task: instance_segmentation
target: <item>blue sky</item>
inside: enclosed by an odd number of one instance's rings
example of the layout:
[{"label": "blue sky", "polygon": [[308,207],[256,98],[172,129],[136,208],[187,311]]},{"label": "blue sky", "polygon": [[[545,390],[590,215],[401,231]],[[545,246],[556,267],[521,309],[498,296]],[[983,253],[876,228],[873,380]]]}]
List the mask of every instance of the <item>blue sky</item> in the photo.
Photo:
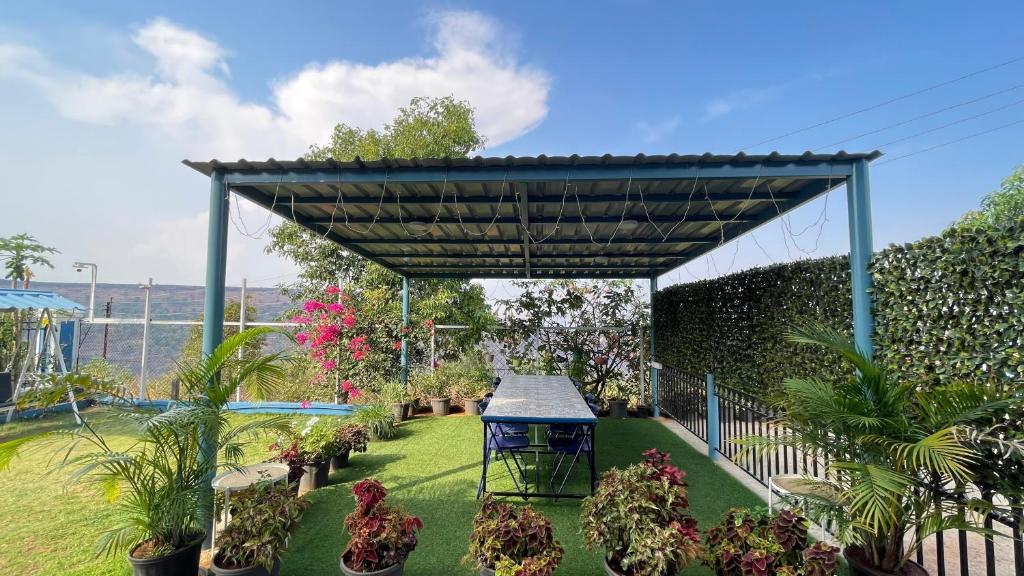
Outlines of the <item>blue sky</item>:
[{"label": "blue sky", "polygon": [[[178,163],[182,158],[295,157],[326,135],[335,121],[376,127],[413,94],[451,94],[472,101],[490,143],[484,153],[496,155],[801,151],[820,148],[866,150],[881,146],[886,155],[871,171],[876,248],[936,233],[969,208],[1024,159],[1024,124],[1000,128],[1024,118],[1024,59],[863,113],[750,148],[760,142],[1024,56],[1024,3],[987,1],[967,10],[955,2],[907,3],[450,2],[196,3],[101,2],[87,8],[76,2],[11,2],[0,4],[0,167],[6,175],[0,236],[25,231],[62,250],[55,270],[40,270],[38,279],[73,280],[72,260],[97,261],[102,281],[133,282],[152,276],[157,283],[202,283],[205,254],[206,181]],[[845,194],[835,193],[797,211],[788,230],[805,233],[794,239],[777,223],[706,258],[661,278],[662,285],[794,258],[846,252]],[[242,205],[231,240],[229,281],[273,285],[293,272],[287,264],[263,255],[265,213]],[[933,112],[930,116],[854,140],[844,140]],[[994,132],[930,150],[934,146],[989,130]],[[500,296],[505,288],[492,282],[489,291]]]}]

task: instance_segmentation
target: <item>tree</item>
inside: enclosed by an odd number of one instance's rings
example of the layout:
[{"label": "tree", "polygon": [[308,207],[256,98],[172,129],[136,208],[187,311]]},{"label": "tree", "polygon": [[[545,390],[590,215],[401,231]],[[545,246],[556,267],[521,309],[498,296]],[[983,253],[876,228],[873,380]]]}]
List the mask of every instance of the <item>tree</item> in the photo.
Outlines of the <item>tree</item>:
[{"label": "tree", "polygon": [[986,226],[998,226],[1014,223],[1024,216],[1024,165],[1020,165],[1009,175],[1003,180],[999,189],[985,196],[982,201],[980,210],[971,210],[964,214],[959,221],[954,224],[955,227]]},{"label": "tree", "polygon": [[[393,344],[401,337],[401,277],[291,222],[286,222],[272,229],[266,252],[288,258],[300,268],[298,281],[285,288],[296,302],[318,298],[326,285],[339,284],[355,301],[362,314],[375,319],[374,328],[367,333],[372,352],[359,367],[361,385],[368,385],[373,378],[396,378],[399,369],[398,352]],[[483,147],[486,139],[476,131],[473,108],[466,102],[445,98],[414,98],[408,106],[401,108],[393,121],[380,129],[363,129],[338,123],[328,144],[311,146],[306,159],[350,161],[357,157],[364,159],[427,157],[463,157]],[[444,340],[440,353],[453,355],[476,344],[493,320],[481,286],[467,281],[426,279],[410,282],[411,302],[410,323],[417,334],[425,335],[428,322],[469,325],[470,329],[460,332],[453,338]],[[426,356],[426,338],[410,339],[410,363],[423,362]]]},{"label": "tree", "polygon": [[6,238],[0,238],[0,258],[4,259],[5,278],[10,279],[12,288],[17,288],[17,283],[20,279],[26,289],[32,274],[29,266],[46,266],[52,269],[53,266],[46,255],[60,253],[56,248],[44,246],[29,234],[22,233]]},{"label": "tree", "polygon": [[[497,302],[499,313],[507,328],[501,332],[501,343],[505,353],[519,369],[568,374],[581,380],[587,390],[602,398],[611,384],[616,385],[616,395],[632,396],[637,394],[640,372],[639,360],[645,326],[649,324],[650,314],[647,304],[633,282],[625,280],[592,281],[549,280],[545,281],[519,281],[514,284],[521,292],[517,297]],[[618,327],[623,330],[579,330],[579,328]],[[576,329],[544,329],[553,326]]]}]

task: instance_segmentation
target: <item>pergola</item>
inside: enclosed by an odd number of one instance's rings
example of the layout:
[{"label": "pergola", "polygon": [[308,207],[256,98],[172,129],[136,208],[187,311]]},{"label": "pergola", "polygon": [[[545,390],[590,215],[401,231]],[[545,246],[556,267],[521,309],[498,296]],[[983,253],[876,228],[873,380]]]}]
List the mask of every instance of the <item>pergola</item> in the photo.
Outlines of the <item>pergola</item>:
[{"label": "pergola", "polygon": [[[408,323],[409,281],[419,278],[608,278],[649,279],[652,296],[656,292],[658,277],[844,184],[848,198],[854,334],[857,346],[870,354],[872,330],[867,264],[872,252],[868,164],[881,153],[816,154],[619,156],[428,158],[339,161],[184,161],[186,165],[210,177],[210,205],[203,341],[203,351],[210,354],[222,339],[227,238],[230,191],[403,276],[403,319]],[[651,370],[652,408],[658,414],[656,370]],[[408,375],[407,341],[402,343],[402,378]],[[657,359],[652,326],[650,358]]]}]

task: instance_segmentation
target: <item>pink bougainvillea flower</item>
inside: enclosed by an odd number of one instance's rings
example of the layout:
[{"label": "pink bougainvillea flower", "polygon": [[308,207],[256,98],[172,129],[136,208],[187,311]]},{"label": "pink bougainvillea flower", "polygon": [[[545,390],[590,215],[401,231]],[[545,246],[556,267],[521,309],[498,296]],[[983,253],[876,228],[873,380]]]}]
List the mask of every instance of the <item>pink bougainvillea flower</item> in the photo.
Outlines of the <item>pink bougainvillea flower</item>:
[{"label": "pink bougainvillea flower", "polygon": [[362,392],[357,388],[352,388],[352,389],[348,391],[350,399],[356,399],[360,396]]},{"label": "pink bougainvillea flower", "polygon": [[337,366],[337,362],[333,359],[328,359],[322,363],[322,367],[325,371],[329,371],[334,370]]},{"label": "pink bougainvillea flower", "polygon": [[353,314],[348,314],[343,317],[342,323],[344,327],[349,329],[353,328],[356,324],[356,318]]},{"label": "pink bougainvillea flower", "polygon": [[357,350],[352,353],[353,360],[360,361],[364,359],[366,355],[366,353],[361,350]]},{"label": "pink bougainvillea flower", "polygon": [[303,409],[307,409],[311,407],[312,405],[311,401],[307,400],[303,400],[300,404],[300,408]]},{"label": "pink bougainvillea flower", "polygon": [[437,359],[436,358],[433,362],[433,368],[437,369],[438,368],[440,367],[440,361]]},{"label": "pink bougainvillea flower", "polygon": [[345,311],[345,307],[339,303],[333,302],[327,305],[328,311],[334,314],[343,314]]},{"label": "pink bougainvillea flower", "polygon": [[342,389],[347,392],[351,391],[354,387],[350,380],[347,379],[342,382]]},{"label": "pink bougainvillea flower", "polygon": [[310,318],[305,315],[299,314],[292,317],[292,322],[300,324],[306,324],[310,322]]},{"label": "pink bougainvillea flower", "polygon": [[402,347],[402,341],[395,341],[393,344],[393,348],[396,350],[400,350]]},{"label": "pink bougainvillea flower", "polygon": [[321,302],[314,300],[310,300],[305,302],[304,307],[303,307],[305,311],[311,313],[325,308],[326,306]]},{"label": "pink bougainvillea flower", "polygon": [[428,319],[424,322],[424,326],[428,327],[426,328],[431,328],[434,326],[434,322],[433,321]]},{"label": "pink bougainvillea flower", "polygon": [[298,332],[295,337],[296,341],[300,346],[306,344],[309,338],[308,334],[304,332]]},{"label": "pink bougainvillea flower", "polygon": [[332,285],[326,287],[325,292],[326,294],[333,295],[339,294],[341,291],[339,287],[337,286]]}]

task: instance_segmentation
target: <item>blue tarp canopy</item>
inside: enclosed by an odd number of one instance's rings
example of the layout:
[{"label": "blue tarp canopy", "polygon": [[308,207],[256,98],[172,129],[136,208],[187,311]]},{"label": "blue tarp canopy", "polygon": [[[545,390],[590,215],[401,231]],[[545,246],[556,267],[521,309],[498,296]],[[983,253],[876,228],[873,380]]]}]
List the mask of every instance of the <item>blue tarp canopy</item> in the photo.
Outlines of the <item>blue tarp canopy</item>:
[{"label": "blue tarp canopy", "polygon": [[18,310],[39,309],[47,308],[51,310],[72,313],[86,310],[86,307],[52,292],[47,291],[12,289],[0,289],[0,312],[10,312]]}]

